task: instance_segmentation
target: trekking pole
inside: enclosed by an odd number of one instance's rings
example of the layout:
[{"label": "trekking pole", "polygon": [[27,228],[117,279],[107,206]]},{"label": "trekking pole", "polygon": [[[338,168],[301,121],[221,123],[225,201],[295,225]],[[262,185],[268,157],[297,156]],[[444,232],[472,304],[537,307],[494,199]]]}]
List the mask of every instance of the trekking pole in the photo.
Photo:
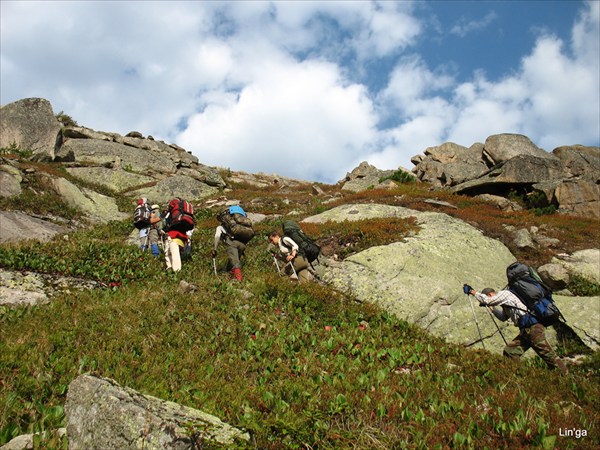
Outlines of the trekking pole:
[{"label": "trekking pole", "polygon": [[487,310],[495,325],[505,344],[506,345],[508,345],[508,343],[498,325],[493,314],[487,306],[486,305],[486,310]]},{"label": "trekking pole", "polygon": [[213,267],[215,276],[218,276],[217,271],[216,260],[217,259],[213,257],[212,259],[213,263]]},{"label": "trekking pole", "polygon": [[300,280],[299,279],[297,273],[293,265],[292,261],[289,261],[288,263],[290,266],[294,275],[295,275],[296,279]]},{"label": "trekking pole", "polygon": [[275,255],[273,255],[273,257],[274,263],[277,269],[279,275],[281,275],[281,269],[278,263],[277,259]]},{"label": "trekking pole", "polygon": [[483,349],[485,349],[485,345],[484,344],[482,334],[479,325],[477,317],[475,313],[475,312],[472,301],[471,296],[467,294],[472,312],[477,328],[480,337],[480,341],[482,345]]}]

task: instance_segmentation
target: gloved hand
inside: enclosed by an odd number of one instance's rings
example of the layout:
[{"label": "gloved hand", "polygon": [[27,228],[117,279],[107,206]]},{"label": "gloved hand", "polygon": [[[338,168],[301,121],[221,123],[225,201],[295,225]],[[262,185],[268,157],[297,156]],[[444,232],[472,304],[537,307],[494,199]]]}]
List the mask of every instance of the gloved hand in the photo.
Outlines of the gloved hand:
[{"label": "gloved hand", "polygon": [[217,251],[213,249],[211,252],[211,257],[214,258],[217,256]]},{"label": "gloved hand", "polygon": [[463,292],[468,295],[470,294],[473,289],[472,287],[467,284],[464,284],[463,287]]},{"label": "gloved hand", "polygon": [[482,302],[480,302],[479,305],[480,307],[484,307],[488,306],[486,303]]}]

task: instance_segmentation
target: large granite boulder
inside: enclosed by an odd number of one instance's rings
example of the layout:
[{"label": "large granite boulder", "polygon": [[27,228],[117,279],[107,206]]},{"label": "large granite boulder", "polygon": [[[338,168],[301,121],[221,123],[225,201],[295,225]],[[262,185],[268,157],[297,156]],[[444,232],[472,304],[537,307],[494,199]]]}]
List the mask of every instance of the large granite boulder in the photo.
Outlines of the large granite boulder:
[{"label": "large granite boulder", "polygon": [[552,158],[553,156],[538,147],[527,137],[523,135],[517,134],[504,133],[490,136],[486,139],[484,146],[484,151],[493,166],[509,160],[516,156],[525,155],[533,156],[539,158]]},{"label": "large granite boulder", "polygon": [[[344,205],[303,220],[307,222],[320,223],[327,221],[357,220],[380,217],[415,217],[421,230],[415,235],[393,244],[373,247],[349,257],[339,263],[329,262],[322,277],[335,288],[352,294],[361,300],[375,303],[401,318],[418,325],[438,336],[445,337],[448,341],[469,345],[475,344],[479,338],[468,299],[462,292],[463,283],[468,283],[480,289],[487,286],[500,287],[506,285],[505,268],[516,259],[502,243],[484,236],[481,231],[459,220],[442,213],[422,212],[388,205],[367,204],[363,205]],[[485,338],[498,340],[497,348],[501,342],[493,325],[489,319],[483,328]]]},{"label": "large granite boulder", "polygon": [[[591,217],[600,218],[600,184],[584,179],[571,179],[559,181],[551,194],[547,194],[547,198],[549,198],[551,203],[555,203],[559,205],[558,212],[584,217]],[[534,184],[534,188],[538,187]]]},{"label": "large granite boulder", "polygon": [[509,160],[498,165],[484,175],[472,180],[453,186],[449,190],[456,193],[467,194],[495,193],[505,190],[507,186],[515,187],[521,185],[531,186],[549,180],[562,179],[564,173],[561,161],[557,158],[541,157],[524,154],[515,156]]},{"label": "large granite boulder", "polygon": [[430,183],[436,187],[452,186],[480,176],[485,173],[488,169],[483,153],[483,145],[479,143],[475,143],[469,148],[464,147],[451,142],[447,142],[439,146],[427,148],[424,152],[425,156],[419,155],[410,159],[416,166],[413,171],[419,180]]},{"label": "large granite boulder", "polygon": [[[506,285],[506,267],[516,259],[501,242],[484,236],[481,231],[462,221],[442,213],[423,212],[387,205],[366,204],[362,205],[344,205],[308,218],[302,222],[321,223],[328,221],[350,221],[370,218],[401,217],[415,217],[420,228],[419,232],[398,242],[383,246],[373,247],[353,255],[340,262],[324,260],[323,279],[337,289],[352,294],[362,301],[373,302],[399,317],[420,326],[433,334],[444,338],[448,341],[469,346],[482,345],[494,352],[501,352],[504,344],[495,324],[484,309],[478,308],[475,301],[472,309],[470,299],[462,293],[462,284],[467,283],[480,290],[486,287],[501,288]],[[590,323],[600,318],[593,304],[585,324],[577,316],[569,314],[573,321],[573,328],[585,329],[584,336],[596,336],[595,328],[590,328]],[[512,334],[516,329],[510,323],[497,323],[503,333]],[[474,314],[477,318],[484,340],[481,344]]]},{"label": "large granite boulder", "polygon": [[67,227],[45,220],[31,216],[19,211],[0,211],[0,243],[11,243],[18,242],[30,239],[42,242],[48,241],[58,234],[63,234],[70,231]]},{"label": "large granite boulder", "polygon": [[571,146],[563,146],[553,149],[552,154],[558,157],[562,162],[563,167],[570,177],[575,177],[585,179],[596,183],[600,183],[600,147],[590,146],[575,145]]},{"label": "large granite boulder", "polygon": [[182,449],[203,448],[213,442],[224,447],[233,446],[237,441],[249,441],[249,435],[223,422],[218,418],[207,413],[137,392],[129,388],[120,386],[113,380],[86,375],[82,375],[72,381],[69,387],[65,408],[67,434],[70,450],[141,449]]},{"label": "large granite boulder", "polygon": [[40,98],[27,98],[6,105],[0,108],[0,148],[7,148],[14,144],[20,149],[33,151],[39,158],[51,160],[54,158],[57,139],[61,125],[54,115],[50,102]]}]

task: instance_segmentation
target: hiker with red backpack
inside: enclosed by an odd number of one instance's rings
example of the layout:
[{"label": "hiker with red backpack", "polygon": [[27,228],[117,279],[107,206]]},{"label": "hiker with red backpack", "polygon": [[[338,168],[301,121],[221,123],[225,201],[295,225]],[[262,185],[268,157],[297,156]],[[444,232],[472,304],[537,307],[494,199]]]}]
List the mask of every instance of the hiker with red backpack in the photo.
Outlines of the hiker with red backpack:
[{"label": "hiker with red backpack", "polygon": [[178,273],[182,267],[181,261],[182,261],[181,255],[188,240],[187,232],[194,230],[195,222],[193,206],[187,201],[177,197],[170,201],[164,218],[165,224],[163,231],[163,245],[167,270],[171,270]]},{"label": "hiker with red backpack", "polygon": [[216,264],[215,259],[217,255],[217,250],[220,243],[225,246],[228,259],[228,268],[233,279],[241,282],[243,278],[241,267],[241,260],[244,256],[247,244],[254,236],[254,231],[252,223],[241,206],[237,205],[233,205],[220,212],[216,217],[220,224],[215,230],[214,245],[211,255],[216,274]]},{"label": "hiker with red backpack", "polygon": [[[468,295],[472,295],[480,302],[480,306],[489,308],[490,312],[501,321],[512,320],[515,326],[519,328],[519,334],[511,341],[507,343],[503,351],[503,355],[510,358],[519,358],[531,347],[546,363],[550,368],[559,369],[563,374],[568,372],[566,365],[556,354],[548,342],[545,335],[546,327],[557,319],[548,319],[552,316],[560,314],[555,306],[549,308],[547,304],[553,304],[551,293],[544,292],[543,283],[530,276],[529,267],[519,263],[514,263],[507,268],[508,288],[497,292],[491,288],[485,288],[479,293],[466,283],[463,287],[463,292]],[[541,304],[546,304],[544,311]]]}]

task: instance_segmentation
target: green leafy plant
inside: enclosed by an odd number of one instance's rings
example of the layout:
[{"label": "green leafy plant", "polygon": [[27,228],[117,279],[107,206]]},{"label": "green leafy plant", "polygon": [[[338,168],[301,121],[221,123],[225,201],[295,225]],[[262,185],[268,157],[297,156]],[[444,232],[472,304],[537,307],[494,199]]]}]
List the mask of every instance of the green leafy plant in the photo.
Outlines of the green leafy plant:
[{"label": "green leafy plant", "polygon": [[413,183],[417,181],[416,177],[409,173],[403,170],[397,170],[392,174],[388,176],[380,178],[379,182],[382,183],[383,181],[390,180],[395,181],[399,183]]},{"label": "green leafy plant", "polygon": [[56,119],[64,126],[66,127],[71,126],[78,126],[77,122],[70,116],[64,113],[64,111],[60,111],[59,113],[55,115]]},{"label": "green leafy plant", "polygon": [[577,296],[596,296],[600,295],[600,284],[580,275],[571,275],[567,289]]},{"label": "green leafy plant", "polygon": [[33,156],[34,152],[29,149],[20,149],[14,140],[8,147],[4,147],[0,148],[0,156],[10,156],[12,155],[24,159],[29,159]]}]

